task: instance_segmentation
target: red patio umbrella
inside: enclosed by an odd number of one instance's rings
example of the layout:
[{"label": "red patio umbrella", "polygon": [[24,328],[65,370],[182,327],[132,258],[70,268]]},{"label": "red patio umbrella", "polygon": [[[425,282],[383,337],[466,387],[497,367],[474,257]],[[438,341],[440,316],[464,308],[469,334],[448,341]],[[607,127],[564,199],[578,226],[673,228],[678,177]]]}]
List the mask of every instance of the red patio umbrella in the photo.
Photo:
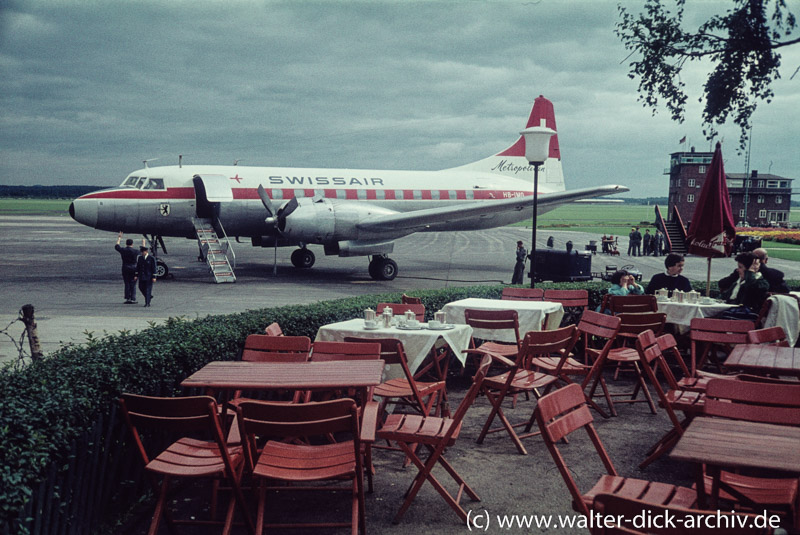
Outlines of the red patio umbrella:
[{"label": "red patio umbrella", "polygon": [[710,290],[710,281],[711,259],[715,257],[726,257],[730,255],[735,235],[735,226],[727,186],[721,151],[721,144],[718,142],[694,211],[687,237],[688,253],[708,257],[708,266],[706,296]]}]

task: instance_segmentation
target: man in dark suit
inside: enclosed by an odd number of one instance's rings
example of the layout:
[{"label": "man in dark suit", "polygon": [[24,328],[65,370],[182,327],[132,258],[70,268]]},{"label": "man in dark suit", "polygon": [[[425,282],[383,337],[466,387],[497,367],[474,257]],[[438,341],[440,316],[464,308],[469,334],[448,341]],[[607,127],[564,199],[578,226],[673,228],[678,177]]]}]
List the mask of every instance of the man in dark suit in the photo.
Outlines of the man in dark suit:
[{"label": "man in dark suit", "polygon": [[137,266],[137,258],[139,254],[134,248],[132,239],[126,239],[126,247],[121,247],[120,243],[123,235],[120,231],[118,237],[115,247],[116,251],[120,253],[122,261],[122,276],[124,283],[124,292],[125,304],[136,304],[136,288],[135,281]]},{"label": "man in dark suit", "polygon": [[789,293],[789,289],[784,280],[784,273],[780,270],[771,268],[767,266],[768,256],[767,250],[763,248],[758,248],[752,251],[760,261],[760,267],[759,272],[769,284],[769,292],[784,294]]},{"label": "man in dark suit", "polygon": [[152,296],[152,288],[153,284],[156,280],[156,262],[154,257],[149,254],[149,248],[143,245],[140,248],[141,253],[137,260],[137,269],[136,267],[139,289],[145,299],[144,307],[150,307],[150,303]]}]

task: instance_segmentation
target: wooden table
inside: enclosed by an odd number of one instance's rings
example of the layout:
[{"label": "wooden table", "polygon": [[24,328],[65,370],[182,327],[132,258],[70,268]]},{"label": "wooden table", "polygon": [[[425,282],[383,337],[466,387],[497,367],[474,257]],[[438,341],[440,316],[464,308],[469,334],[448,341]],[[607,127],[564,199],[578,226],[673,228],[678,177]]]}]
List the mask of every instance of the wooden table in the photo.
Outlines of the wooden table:
[{"label": "wooden table", "polygon": [[[446,312],[448,323],[465,324],[465,309],[492,310],[515,310],[518,314],[520,337],[529,331],[539,331],[543,329],[555,329],[559,327],[564,314],[564,309],[561,303],[546,301],[501,300],[496,299],[468,298],[446,304],[442,310]],[[475,337],[483,339],[510,342],[515,342],[514,335],[506,330],[495,331],[479,329],[474,332]]]},{"label": "wooden table", "polygon": [[366,394],[370,387],[377,386],[381,381],[384,363],[381,359],[372,361],[326,362],[274,363],[231,361],[212,361],[181,382],[181,386],[187,388],[195,387],[202,388],[212,396],[216,391],[253,390],[331,390],[353,388],[361,390],[364,395],[363,400],[368,399]]},{"label": "wooden table", "polygon": [[[696,417],[690,424],[670,454],[672,458],[698,464],[697,488],[699,506],[716,508],[720,487],[734,495],[739,494],[720,482],[720,472],[722,468],[745,468],[771,470],[784,472],[789,476],[800,475],[800,428],[795,427],[720,418]],[[710,503],[706,495],[702,472],[702,464],[706,465],[707,473],[714,478],[713,490]]]},{"label": "wooden table", "polygon": [[800,378],[800,348],[782,347],[768,345],[738,344],[732,351],[723,365],[728,368],[739,370],[758,375],[764,375],[769,374],[794,376]]},{"label": "wooden table", "polygon": [[[378,338],[393,338],[401,341],[408,360],[410,370],[413,374],[429,354],[431,349],[442,343],[448,346],[450,350],[463,365],[466,358],[462,351],[468,347],[473,328],[466,325],[454,325],[453,329],[443,330],[433,330],[426,328],[428,324],[420,324],[420,329],[410,330],[402,329],[396,326],[384,327],[369,330],[364,329],[364,319],[354,319],[321,326],[314,340],[327,341],[343,341],[345,337]],[[390,379],[404,377],[402,369],[398,366],[389,366],[385,371],[385,378]]]}]

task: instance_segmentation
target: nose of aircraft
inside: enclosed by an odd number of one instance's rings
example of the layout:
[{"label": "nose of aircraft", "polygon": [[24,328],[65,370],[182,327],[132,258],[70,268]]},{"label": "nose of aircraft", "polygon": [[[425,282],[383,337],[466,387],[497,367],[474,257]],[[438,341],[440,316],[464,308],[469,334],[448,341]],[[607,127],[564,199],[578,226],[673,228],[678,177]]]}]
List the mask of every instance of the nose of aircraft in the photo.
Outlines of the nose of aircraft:
[{"label": "nose of aircraft", "polygon": [[89,227],[96,228],[98,217],[98,212],[97,201],[93,199],[86,199],[81,197],[81,198],[76,199],[69,205],[69,214],[74,220]]}]

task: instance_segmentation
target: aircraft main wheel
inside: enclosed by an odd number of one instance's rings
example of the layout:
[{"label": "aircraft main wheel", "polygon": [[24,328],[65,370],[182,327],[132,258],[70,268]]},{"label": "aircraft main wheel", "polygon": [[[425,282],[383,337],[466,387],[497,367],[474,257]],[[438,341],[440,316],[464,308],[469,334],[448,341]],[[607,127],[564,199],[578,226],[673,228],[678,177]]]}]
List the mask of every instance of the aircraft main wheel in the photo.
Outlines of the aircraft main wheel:
[{"label": "aircraft main wheel", "polygon": [[161,260],[156,260],[156,270],[155,275],[158,280],[165,279],[169,273],[169,269],[166,263]]},{"label": "aircraft main wheel", "polygon": [[368,270],[371,277],[376,280],[385,280],[389,281],[394,279],[397,275],[398,269],[397,263],[389,258],[381,257],[376,257],[370,262]]},{"label": "aircraft main wheel", "polygon": [[313,266],[315,262],[315,256],[313,252],[305,248],[301,248],[294,251],[291,256],[291,261],[294,266],[298,268],[309,268]]}]

